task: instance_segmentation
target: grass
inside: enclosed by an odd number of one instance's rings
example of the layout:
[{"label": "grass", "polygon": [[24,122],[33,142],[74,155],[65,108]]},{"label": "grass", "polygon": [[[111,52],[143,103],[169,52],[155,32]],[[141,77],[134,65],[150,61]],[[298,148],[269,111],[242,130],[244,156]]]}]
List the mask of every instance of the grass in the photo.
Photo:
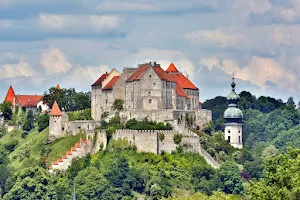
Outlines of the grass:
[{"label": "grass", "polygon": [[47,157],[48,163],[49,164],[51,164],[51,162],[57,160],[57,158],[59,158],[64,154],[71,149],[71,147],[75,146],[75,143],[77,143],[81,140],[79,139],[82,138],[84,139],[84,134],[80,134],[73,136],[69,136],[62,138],[59,139],[55,141],[51,144],[47,145],[48,148],[52,150],[50,152],[48,155],[48,159]]},{"label": "grass", "polygon": [[12,140],[18,140],[18,144],[14,150],[14,151],[10,153],[9,158],[11,162],[10,166],[16,169],[24,168],[39,165],[46,160],[48,161],[48,164],[60,157],[68,151],[76,143],[80,141],[80,137],[84,139],[84,134],[79,134],[75,136],[68,136],[57,140],[50,144],[46,144],[49,134],[49,127],[39,133],[37,127],[29,132],[25,139],[21,137],[23,130],[14,130],[8,133],[0,139],[0,145],[6,144]]},{"label": "grass", "polygon": [[[24,139],[19,141],[19,143],[16,148],[9,156],[11,162],[11,166],[17,169],[26,167],[38,164],[40,161],[41,156],[40,153],[43,147],[43,146],[47,139],[49,134],[49,130],[48,128],[39,133],[36,128],[29,132],[27,137]],[[18,136],[12,139],[16,139],[20,136]],[[22,134],[22,130],[17,130],[20,131]],[[29,156],[24,156],[27,155]]]}]

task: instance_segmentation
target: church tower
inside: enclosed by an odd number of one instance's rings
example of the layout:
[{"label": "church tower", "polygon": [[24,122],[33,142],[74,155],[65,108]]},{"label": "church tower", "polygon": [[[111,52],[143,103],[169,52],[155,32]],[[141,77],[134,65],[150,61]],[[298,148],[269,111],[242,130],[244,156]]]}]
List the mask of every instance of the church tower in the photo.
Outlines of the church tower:
[{"label": "church tower", "polygon": [[228,107],[225,111],[224,113],[225,125],[225,140],[227,140],[230,144],[231,145],[236,148],[242,149],[243,145],[242,141],[243,123],[243,115],[242,111],[238,108],[237,104],[240,99],[240,97],[235,91],[235,87],[236,85],[233,77],[233,81],[231,85],[232,87],[232,91],[227,98],[227,99],[229,103]]}]

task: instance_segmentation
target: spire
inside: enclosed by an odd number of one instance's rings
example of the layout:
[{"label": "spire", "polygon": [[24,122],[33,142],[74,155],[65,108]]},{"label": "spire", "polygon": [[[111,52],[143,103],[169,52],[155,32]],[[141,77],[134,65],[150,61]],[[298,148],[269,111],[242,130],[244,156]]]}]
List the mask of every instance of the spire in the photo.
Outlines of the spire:
[{"label": "spire", "polygon": [[51,116],[62,116],[61,110],[60,109],[56,101],[55,101],[51,110],[50,115]]},{"label": "spire", "polygon": [[166,71],[166,72],[170,73],[168,72],[178,73],[179,72],[175,65],[174,65],[172,62]]},{"label": "spire", "polygon": [[13,102],[16,97],[15,93],[11,85],[10,86],[8,90],[7,94],[4,101],[6,102],[10,102],[13,103]]}]

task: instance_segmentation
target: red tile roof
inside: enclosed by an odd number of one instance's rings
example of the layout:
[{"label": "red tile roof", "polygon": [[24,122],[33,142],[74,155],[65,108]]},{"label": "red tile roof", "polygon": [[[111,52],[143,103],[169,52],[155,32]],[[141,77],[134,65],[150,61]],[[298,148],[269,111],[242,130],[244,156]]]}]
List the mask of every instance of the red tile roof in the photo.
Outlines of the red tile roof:
[{"label": "red tile roof", "polygon": [[67,151],[67,155],[72,155],[72,151]]},{"label": "red tile roof", "polygon": [[71,151],[76,151],[76,148],[75,147],[71,147]]},{"label": "red tile roof", "polygon": [[63,159],[62,158],[58,158],[57,161],[59,162],[63,162]]},{"label": "red tile roof", "polygon": [[48,169],[52,169],[52,166],[48,166]]},{"label": "red tile roof", "polygon": [[191,89],[198,90],[198,88],[187,78],[181,73],[171,74],[173,73],[168,73],[169,78],[174,81],[175,81],[177,85],[178,84],[184,89]]},{"label": "red tile roof", "polygon": [[60,109],[56,101],[55,101],[51,110],[50,115],[51,116],[62,116],[61,110]]},{"label": "red tile roof", "polygon": [[63,155],[62,157],[63,159],[67,159],[67,155]]},{"label": "red tile roof", "polygon": [[127,82],[131,82],[136,80],[140,80],[143,74],[146,72],[150,65],[149,64],[145,64],[145,65],[140,66],[132,75],[127,81]]},{"label": "red tile roof", "polygon": [[14,91],[11,85],[8,90],[7,94],[4,101],[6,102],[10,102],[13,103],[13,99],[16,98],[15,92]]},{"label": "red tile roof", "polygon": [[131,82],[136,80],[140,80],[141,78],[148,69],[150,67],[152,67],[157,74],[161,80],[171,81],[168,76],[166,72],[158,65],[154,66],[152,66],[148,63],[146,64],[145,64],[139,67],[127,81],[127,82]]},{"label": "red tile roof", "polygon": [[164,80],[172,82],[173,81],[169,79],[171,78],[169,78],[167,73],[159,66],[154,66],[153,68],[160,78],[162,80]]},{"label": "red tile roof", "polygon": [[178,96],[187,97],[187,95],[183,89],[180,85],[176,83],[176,92]]},{"label": "red tile roof", "polygon": [[81,138],[79,139],[85,144],[87,144],[87,141]]},{"label": "red tile roof", "polygon": [[113,89],[113,87],[118,80],[119,80],[120,76],[114,76],[103,88],[103,90],[109,90]]},{"label": "red tile roof", "polygon": [[105,74],[102,74],[100,78],[93,84],[91,85],[94,86],[98,86],[102,85],[102,83],[106,78],[106,77],[110,74],[106,72]]},{"label": "red tile roof", "polygon": [[57,161],[53,161],[52,164],[53,165],[58,165],[58,162]]},{"label": "red tile roof", "polygon": [[169,73],[172,72],[178,73],[179,72],[175,65],[172,63],[171,63],[167,70],[165,71]]},{"label": "red tile roof", "polygon": [[17,95],[17,101],[20,105],[22,107],[36,107],[39,102],[42,101],[43,96],[39,95]]},{"label": "red tile roof", "polygon": [[76,143],[75,146],[76,148],[80,148],[80,143]]}]

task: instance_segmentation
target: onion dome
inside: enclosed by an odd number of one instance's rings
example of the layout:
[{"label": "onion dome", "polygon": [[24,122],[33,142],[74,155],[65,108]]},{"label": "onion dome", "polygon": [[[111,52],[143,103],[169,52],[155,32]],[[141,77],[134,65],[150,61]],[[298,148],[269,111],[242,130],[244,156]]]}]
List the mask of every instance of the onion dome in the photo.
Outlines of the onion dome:
[{"label": "onion dome", "polygon": [[224,118],[227,119],[243,119],[243,115],[242,111],[238,108],[237,104],[240,99],[240,97],[235,91],[235,87],[236,85],[233,77],[233,81],[231,85],[232,86],[232,90],[230,94],[228,95],[227,99],[229,103],[228,107],[225,111],[224,114]]}]

